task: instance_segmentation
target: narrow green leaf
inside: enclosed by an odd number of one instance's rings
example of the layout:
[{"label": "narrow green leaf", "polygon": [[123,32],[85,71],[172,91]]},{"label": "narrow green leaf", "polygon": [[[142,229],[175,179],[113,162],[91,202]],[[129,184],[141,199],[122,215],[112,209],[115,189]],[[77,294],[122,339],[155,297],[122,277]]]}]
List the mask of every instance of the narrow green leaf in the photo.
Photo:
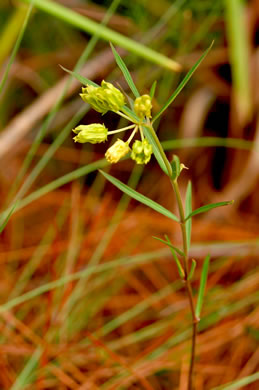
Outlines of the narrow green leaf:
[{"label": "narrow green leaf", "polygon": [[115,59],[117,64],[121,70],[123,74],[126,81],[127,81],[128,85],[133,93],[135,97],[139,97],[140,95],[135,85],[128,69],[126,65],[112,44],[113,43],[110,43]]},{"label": "narrow green leaf", "polygon": [[91,85],[95,87],[99,87],[99,85],[92,81],[77,73],[78,72],[71,71],[67,69],[61,65],[59,66],[66,72],[70,74],[74,77],[81,83],[84,85]]},{"label": "narrow green leaf", "polygon": [[188,280],[191,280],[193,276],[196,266],[196,262],[193,258],[192,260],[191,267],[190,271],[188,275]]},{"label": "narrow green leaf", "polygon": [[213,390],[238,390],[249,384],[254,382],[258,380],[259,382],[259,372],[258,372],[251,375],[237,380],[212,389]]},{"label": "narrow green leaf", "polygon": [[10,211],[5,219],[0,226],[0,235],[2,232],[5,228],[8,222],[16,207],[18,202],[16,202],[12,207]]},{"label": "narrow green leaf", "polygon": [[201,275],[200,284],[198,295],[197,303],[196,307],[195,314],[197,318],[200,318],[200,315],[202,307],[204,296],[207,279],[209,266],[210,256],[211,255],[207,255],[204,261],[204,262]]},{"label": "narrow green leaf", "polygon": [[163,215],[175,221],[179,222],[178,218],[175,215],[165,208],[152,200],[139,193],[112,176],[100,170],[100,173],[109,181],[122,191],[131,197],[144,204]]},{"label": "narrow green leaf", "polygon": [[[191,181],[189,181],[187,187],[185,205],[185,213],[186,215],[190,215],[192,212],[192,185]],[[186,226],[187,242],[187,246],[189,252],[191,242],[191,238],[192,222],[192,218],[189,218],[186,222]]]},{"label": "narrow green leaf", "polygon": [[202,213],[207,212],[212,209],[215,208],[223,206],[225,206],[233,204],[235,202],[233,200],[229,201],[219,202],[215,203],[206,205],[199,208],[190,213],[185,219],[186,222],[187,220],[195,215]]},{"label": "narrow green leaf", "polygon": [[154,236],[151,236],[155,239],[161,242],[174,250],[180,255],[184,257],[184,253],[178,248],[172,245],[167,236],[166,237],[167,241],[164,240],[158,237]]},{"label": "narrow green leaf", "polygon": [[170,249],[176,264],[180,278],[183,279],[185,278],[185,274],[180,262],[180,261],[177,256],[174,250],[170,247]]},{"label": "narrow green leaf", "polygon": [[[175,252],[176,248],[174,247],[173,246],[170,240],[166,234],[165,237],[167,241],[167,245],[168,245],[170,249],[176,264],[180,278],[184,280],[185,276],[185,273],[180,261],[177,256]],[[183,254],[184,256],[183,252],[180,251]],[[179,249],[178,252],[179,253]]]},{"label": "narrow green leaf", "polygon": [[213,41],[207,50],[206,50],[195,64],[190,70],[167,101],[156,115],[153,120],[152,123],[154,123],[162,114],[169,106],[175,99],[184,87],[189,80],[200,64],[204,59],[207,55],[211,48],[214,42]]},{"label": "narrow green leaf", "polygon": [[163,243],[169,247],[173,256],[174,259],[181,279],[184,279],[185,275],[185,274],[180,261],[177,256],[175,252],[176,252],[182,256],[184,256],[183,252],[176,247],[172,245],[167,235],[165,235],[167,241],[165,241],[156,236],[152,236],[153,238]]},{"label": "narrow green leaf", "polygon": [[149,96],[150,94],[151,99],[153,99],[153,97],[154,97],[157,84],[157,81],[155,80],[152,85],[150,91]]},{"label": "narrow green leaf", "polygon": [[144,126],[142,127],[145,136],[153,148],[153,152],[158,163],[163,172],[168,175],[168,171],[165,164],[158,147],[148,127]]}]

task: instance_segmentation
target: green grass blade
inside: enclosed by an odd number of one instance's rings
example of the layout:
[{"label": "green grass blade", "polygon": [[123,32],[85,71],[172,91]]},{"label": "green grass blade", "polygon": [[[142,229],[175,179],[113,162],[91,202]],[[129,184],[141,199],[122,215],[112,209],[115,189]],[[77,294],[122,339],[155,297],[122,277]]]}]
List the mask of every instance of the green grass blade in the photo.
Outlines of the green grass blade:
[{"label": "green grass blade", "polygon": [[72,71],[71,71],[67,69],[61,65],[60,66],[63,70],[71,75],[78,80],[78,81],[84,85],[91,85],[95,87],[99,87],[99,85],[83,76],[82,76],[76,72]]},{"label": "green grass blade", "polygon": [[42,351],[39,347],[32,355],[25,366],[20,374],[17,378],[15,382],[10,389],[11,390],[20,390],[25,388],[30,383],[30,379],[33,373],[37,367]]},{"label": "green grass blade", "polygon": [[11,56],[5,71],[3,75],[2,79],[0,83],[0,95],[2,91],[7,80],[10,69],[15,58],[18,50],[20,46],[22,40],[32,11],[33,5],[32,0],[28,1],[30,4],[30,6],[27,11],[23,24],[15,44],[11,54]]},{"label": "green grass blade", "polygon": [[180,149],[184,148],[203,147],[223,147],[244,150],[255,150],[255,153],[259,151],[257,146],[254,141],[251,141],[242,139],[234,138],[212,137],[199,137],[195,138],[191,138],[167,140],[162,142],[162,145],[165,150]]},{"label": "green grass blade", "polygon": [[175,99],[184,87],[189,80],[200,64],[204,59],[207,55],[211,48],[213,44],[213,41],[212,43],[209,47],[202,55],[200,58],[190,70],[167,101],[156,115],[153,120],[152,123],[154,123],[162,114],[169,106]]},{"label": "green grass blade", "polygon": [[159,251],[140,254],[131,257],[127,256],[121,258],[117,260],[110,261],[103,264],[96,265],[90,266],[83,270],[66,276],[42,285],[31,290],[8,301],[4,304],[0,306],[0,313],[7,311],[30,300],[47,292],[63,286],[68,283],[78,280],[82,278],[87,278],[89,275],[102,273],[112,269],[118,269],[118,267],[129,267],[138,266],[146,263],[151,261],[155,261],[161,256],[165,255],[164,251],[159,250]]},{"label": "green grass blade", "polygon": [[252,112],[252,90],[251,92],[252,82],[251,84],[249,57],[250,57],[249,48],[249,36],[244,16],[245,8],[244,0],[224,0],[226,32],[228,43],[228,51],[230,59],[232,79],[232,86],[237,106],[237,113],[241,120],[246,120],[251,118]]},{"label": "green grass blade", "polygon": [[[98,37],[121,47],[138,56],[170,70],[179,71],[181,70],[181,65],[167,57],[149,48],[142,44],[127,37],[104,26],[99,24],[84,16],[53,1],[45,0],[33,0],[34,6],[43,11],[87,33],[94,34]],[[30,0],[23,0],[25,2],[29,4]]]},{"label": "green grass blade", "polygon": [[[186,195],[185,208],[185,213],[186,215],[190,215],[192,212],[192,185],[191,181],[189,181],[187,187]],[[192,218],[190,217],[186,222],[186,226],[187,242],[187,246],[189,252],[191,241],[191,236],[192,222]]]},{"label": "green grass blade", "polygon": [[241,389],[245,386],[258,380],[259,382],[259,372],[258,372],[251,375],[224,385],[211,389],[214,390],[237,390]]},{"label": "green grass blade", "polygon": [[184,253],[178,248],[172,245],[168,237],[166,235],[166,241],[158,237],[154,236],[151,236],[155,239],[161,242],[169,247],[175,251],[180,255],[184,257]]},{"label": "green grass blade", "polygon": [[109,181],[118,188],[129,196],[142,203],[161,214],[173,220],[178,222],[179,221],[177,217],[175,215],[165,208],[152,200],[132,189],[117,179],[110,175],[100,170],[100,173]]},{"label": "green grass blade", "polygon": [[16,6],[11,16],[8,19],[4,26],[1,25],[0,48],[1,46],[0,57],[0,68],[8,57],[12,51],[14,47],[18,37],[21,32],[21,29],[28,10],[28,6],[24,6],[25,5]]},{"label": "green grass blade", "polygon": [[205,289],[206,285],[209,267],[210,255],[207,255],[204,261],[204,262],[201,275],[200,284],[198,295],[197,303],[196,307],[195,314],[197,318],[200,318],[200,315],[204,298]]},{"label": "green grass blade", "polygon": [[113,45],[110,43],[116,62],[118,66],[121,70],[127,83],[135,97],[139,97],[140,95],[135,85],[128,69],[126,65],[120,56],[117,52]]},{"label": "green grass blade", "polygon": [[10,211],[4,221],[1,223],[0,228],[0,235],[2,232],[5,228],[9,220],[15,209],[17,205],[17,202],[15,202],[15,203],[12,207]]},{"label": "green grass blade", "polygon": [[195,210],[188,215],[185,219],[185,221],[186,221],[190,218],[198,214],[210,211],[212,209],[219,207],[230,205],[234,203],[234,202],[232,199],[231,201],[227,201],[214,203],[203,206]]}]

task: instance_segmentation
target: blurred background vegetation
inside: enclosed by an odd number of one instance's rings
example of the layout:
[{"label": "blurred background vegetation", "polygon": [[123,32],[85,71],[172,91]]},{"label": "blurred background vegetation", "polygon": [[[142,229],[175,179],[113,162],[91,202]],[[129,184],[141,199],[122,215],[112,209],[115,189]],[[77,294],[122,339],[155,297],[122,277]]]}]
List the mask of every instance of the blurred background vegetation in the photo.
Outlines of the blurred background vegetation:
[{"label": "blurred background vegetation", "polygon": [[[168,196],[168,184],[154,158],[146,167],[134,166],[133,161],[126,160],[110,167],[103,158],[107,145],[74,145],[71,129],[79,123],[101,122],[112,130],[125,124],[112,113],[101,116],[89,108],[79,97],[81,85],[59,66],[72,69],[98,83],[105,79],[121,87],[128,95],[127,85],[115,63],[109,43],[119,44],[120,53],[130,70],[139,91],[147,94],[153,82],[158,80],[152,111],[157,112],[188,71],[214,40],[213,48],[187,85],[157,124],[157,132],[170,158],[175,152],[189,169],[182,175],[181,190],[185,189],[189,178],[193,183],[193,208],[217,201],[235,199],[235,204],[194,219],[192,255],[198,262],[197,273],[206,254],[210,252],[212,259],[199,335],[194,389],[259,389],[258,235],[259,117],[259,4],[257,0],[97,0],[34,0],[32,7],[29,0],[0,0],[0,183],[2,223],[11,210],[12,215],[1,235],[0,246],[1,287],[0,292],[0,389],[21,389],[147,389],[151,390],[186,389],[191,328],[187,299],[168,249],[151,237],[167,234],[176,245],[180,245],[180,233],[174,223],[131,200],[106,182],[98,173],[98,168],[104,168],[118,178],[174,212],[175,200]],[[181,66],[181,71],[172,71],[169,58]],[[103,24],[108,28],[100,38]],[[99,25],[91,27],[90,19]]]}]

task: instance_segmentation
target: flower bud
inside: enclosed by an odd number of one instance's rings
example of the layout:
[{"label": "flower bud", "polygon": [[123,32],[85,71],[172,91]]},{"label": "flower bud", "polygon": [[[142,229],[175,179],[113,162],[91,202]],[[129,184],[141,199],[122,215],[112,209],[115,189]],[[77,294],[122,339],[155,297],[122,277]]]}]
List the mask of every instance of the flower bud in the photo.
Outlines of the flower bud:
[{"label": "flower bud", "polygon": [[132,149],[131,158],[136,161],[137,164],[147,164],[150,160],[153,150],[152,146],[147,140],[147,139],[142,140],[144,141],[136,140],[134,143],[132,147]]},{"label": "flower bud", "polygon": [[116,163],[130,151],[130,149],[128,143],[119,139],[106,151],[105,156],[108,162],[112,163]]},{"label": "flower bud", "polygon": [[94,123],[95,124],[85,125],[81,125],[72,130],[74,131],[73,132],[77,134],[74,138],[73,138],[75,142],[84,143],[89,142],[93,144],[103,142],[107,140],[108,129],[103,125],[102,124]]},{"label": "flower bud", "polygon": [[147,95],[143,95],[135,99],[134,105],[134,109],[139,118],[143,119],[145,117],[151,118],[151,111],[152,107],[151,98],[150,96],[146,94]]},{"label": "flower bud", "polygon": [[98,112],[104,114],[108,111],[118,111],[122,108],[125,103],[124,97],[122,93],[110,83],[108,83],[103,80],[100,87],[95,87],[89,84],[86,88],[82,88],[82,92],[80,95],[83,100],[84,101],[90,104],[92,108],[93,108]]},{"label": "flower bud", "polygon": [[123,94],[121,93],[119,89],[115,88],[111,83],[106,82],[103,80],[101,84],[101,87],[103,91],[103,93],[109,106],[109,110],[114,111],[118,111],[123,107],[125,103],[125,99]]}]

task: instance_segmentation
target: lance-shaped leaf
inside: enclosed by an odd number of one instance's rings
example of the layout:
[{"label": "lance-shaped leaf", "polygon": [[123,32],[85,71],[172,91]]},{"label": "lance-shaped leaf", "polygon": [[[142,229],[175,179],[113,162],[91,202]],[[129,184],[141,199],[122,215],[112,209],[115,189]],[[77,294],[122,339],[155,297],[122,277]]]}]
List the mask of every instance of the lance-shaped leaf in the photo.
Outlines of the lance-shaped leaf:
[{"label": "lance-shaped leaf", "polygon": [[153,152],[158,163],[163,172],[168,175],[168,170],[162,157],[157,143],[154,138],[150,131],[150,128],[146,126],[143,126],[143,129],[145,137],[146,137],[153,148]]},{"label": "lance-shaped leaf", "polygon": [[91,85],[95,87],[99,87],[99,85],[92,81],[77,73],[78,72],[71,71],[67,69],[61,65],[59,66],[66,72],[70,74],[74,77],[81,83],[84,85]]},{"label": "lance-shaped leaf", "polygon": [[213,41],[212,43],[209,47],[202,55],[192,68],[190,70],[167,101],[156,115],[153,120],[152,123],[154,123],[162,114],[175,99],[184,87],[191,77],[200,64],[204,59],[207,55],[211,48],[213,44]]},{"label": "lance-shaped leaf", "polygon": [[184,253],[182,252],[177,248],[173,247],[173,246],[170,240],[166,234],[165,237],[169,246],[174,259],[177,267],[180,278],[184,280],[185,278],[185,272],[183,268],[179,259],[178,258],[176,253],[175,252],[176,249],[178,249],[178,253],[180,252],[184,257]]},{"label": "lance-shaped leaf", "polygon": [[127,81],[128,85],[133,93],[135,97],[139,97],[140,95],[135,85],[128,69],[126,65],[116,50],[112,44],[113,43],[110,43],[113,53],[114,56],[117,64],[121,70],[123,74],[126,81]]},{"label": "lance-shaped leaf", "polygon": [[166,241],[163,240],[158,237],[152,236],[155,239],[163,243],[169,247],[174,259],[181,279],[184,279],[185,275],[183,268],[180,261],[177,256],[176,252],[178,252],[181,256],[184,255],[178,248],[173,246],[167,235],[165,235],[166,239]]},{"label": "lance-shaped leaf", "polygon": [[209,267],[210,255],[207,255],[204,261],[201,276],[199,289],[197,303],[195,313],[197,320],[198,318],[199,320],[201,311],[204,298],[206,284],[207,280],[208,272]]},{"label": "lance-shaped leaf", "polygon": [[[186,215],[190,215],[192,212],[192,185],[191,181],[189,181],[187,187],[185,205],[185,213]],[[186,228],[187,242],[187,246],[189,252],[191,240],[192,219],[193,218],[189,218],[186,222]]]},{"label": "lance-shaped leaf", "polygon": [[171,248],[175,251],[180,255],[183,257],[184,257],[184,253],[178,248],[172,245],[167,236],[164,237],[166,237],[166,241],[158,237],[154,236],[151,236],[155,239],[161,242]]},{"label": "lance-shaped leaf", "polygon": [[230,201],[219,202],[215,203],[206,205],[199,208],[190,213],[185,219],[186,222],[189,218],[190,218],[198,214],[210,211],[210,210],[218,207],[230,205],[234,203],[234,201],[232,200]]},{"label": "lance-shaped leaf", "polygon": [[131,188],[112,176],[100,170],[100,173],[109,181],[122,191],[134,199],[142,203],[161,214],[175,221],[179,222],[179,220],[175,215],[165,208],[159,204],[148,198],[136,191]]}]

